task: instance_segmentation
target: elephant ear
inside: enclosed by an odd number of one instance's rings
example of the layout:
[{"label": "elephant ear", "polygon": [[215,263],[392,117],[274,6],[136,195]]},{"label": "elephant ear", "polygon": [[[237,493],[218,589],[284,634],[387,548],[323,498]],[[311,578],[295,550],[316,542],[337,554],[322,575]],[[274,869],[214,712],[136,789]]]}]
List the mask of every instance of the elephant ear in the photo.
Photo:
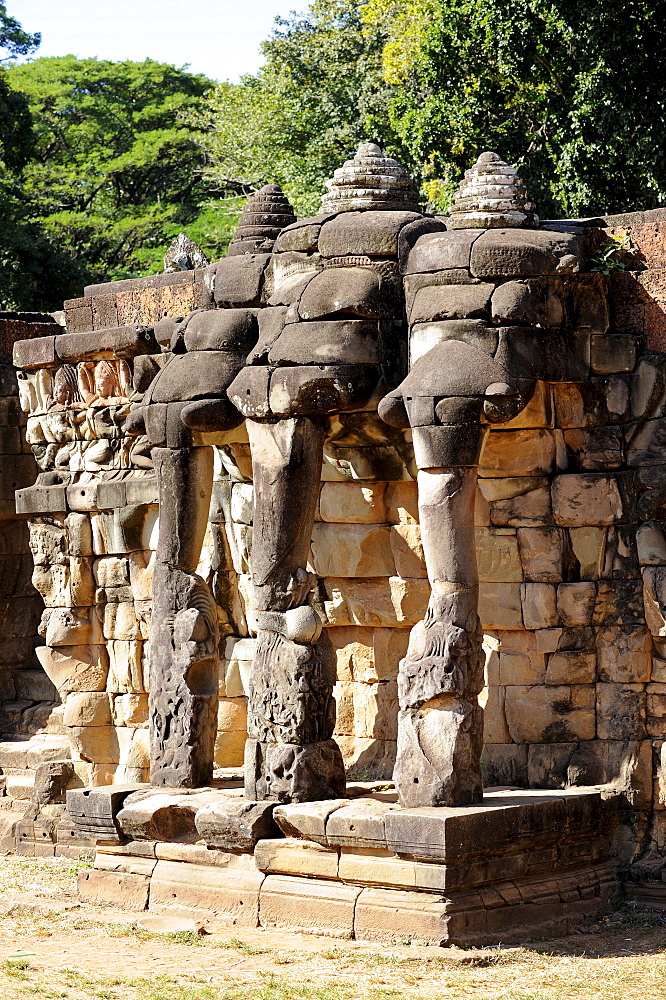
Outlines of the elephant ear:
[{"label": "elephant ear", "polygon": [[444,398],[460,396],[485,396],[488,387],[494,384],[505,384],[511,393],[516,392],[516,385],[510,373],[490,355],[467,343],[455,340],[447,340],[436,345],[418,359],[409,373],[394,393],[405,397],[428,396]]}]

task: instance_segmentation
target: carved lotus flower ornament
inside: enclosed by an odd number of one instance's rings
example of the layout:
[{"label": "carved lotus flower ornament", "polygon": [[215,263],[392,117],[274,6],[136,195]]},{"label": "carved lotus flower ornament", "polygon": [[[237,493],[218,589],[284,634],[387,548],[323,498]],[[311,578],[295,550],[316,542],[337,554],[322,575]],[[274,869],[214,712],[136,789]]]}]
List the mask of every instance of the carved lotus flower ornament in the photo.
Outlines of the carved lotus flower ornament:
[{"label": "carved lotus flower ornament", "polygon": [[362,143],[353,158],[347,161],[335,171],[332,179],[326,182],[327,191],[322,200],[320,213],[367,210],[419,211],[418,196],[406,171],[397,161],[385,155],[380,147],[373,143]]},{"label": "carved lotus flower ornament", "polygon": [[245,206],[228,250],[229,256],[260,252],[265,253],[270,252],[281,230],[296,221],[294,210],[278,184],[267,184],[249,198]]},{"label": "carved lotus flower ornament", "polygon": [[536,208],[515,168],[503,161],[497,153],[484,152],[479,157],[475,165],[466,171],[449,212],[448,229],[480,228],[533,228],[539,224]]}]

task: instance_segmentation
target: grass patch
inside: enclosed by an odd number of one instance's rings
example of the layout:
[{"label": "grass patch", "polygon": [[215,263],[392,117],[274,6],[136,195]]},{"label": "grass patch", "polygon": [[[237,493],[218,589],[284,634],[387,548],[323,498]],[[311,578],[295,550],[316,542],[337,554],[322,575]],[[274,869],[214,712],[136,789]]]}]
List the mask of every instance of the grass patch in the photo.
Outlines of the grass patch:
[{"label": "grass patch", "polygon": [[4,972],[9,976],[15,979],[27,979],[31,970],[31,964],[29,959],[25,958],[18,958],[14,959],[10,958],[5,961],[4,966]]}]

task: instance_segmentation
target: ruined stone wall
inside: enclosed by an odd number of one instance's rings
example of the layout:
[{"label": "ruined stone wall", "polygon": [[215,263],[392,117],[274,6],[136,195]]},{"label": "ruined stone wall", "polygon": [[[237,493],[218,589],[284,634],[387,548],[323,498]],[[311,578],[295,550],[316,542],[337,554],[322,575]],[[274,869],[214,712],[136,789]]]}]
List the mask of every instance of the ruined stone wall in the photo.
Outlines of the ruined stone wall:
[{"label": "ruined stone wall", "polygon": [[49,314],[1,312],[0,317],[0,684],[0,734],[25,734],[39,731],[46,725],[51,708],[58,700],[56,690],[43,672],[34,654],[34,647],[38,641],[37,628],[43,607],[40,596],[31,584],[32,565],[27,524],[24,518],[16,516],[14,491],[35,482],[36,465],[25,435],[26,415],[21,411],[16,373],[12,363],[12,351],[15,341],[38,337],[60,329]]},{"label": "ruined stone wall", "polygon": [[[572,784],[614,783],[624,797],[627,840],[636,849],[650,841],[665,847],[657,763],[666,725],[666,663],[662,592],[666,550],[662,529],[666,491],[660,429],[666,400],[666,222],[613,219],[611,233],[629,233],[644,270],[600,279],[609,288],[610,329],[591,336],[590,377],[585,383],[539,383],[531,402],[515,420],[492,428],[482,457],[476,512],[477,547],[487,662],[485,771],[487,783],[554,788]],[[65,699],[63,721],[97,783],[146,778],[148,765],[146,675],[151,563],[158,515],[153,471],[140,443],[97,433],[97,440],[115,441],[108,458],[86,457],[87,445],[69,449],[67,486],[49,481],[24,494],[22,510],[31,516],[36,565],[63,566],[59,577],[49,569],[39,585],[48,606],[42,630],[47,644],[40,656]],[[422,618],[430,594],[419,534],[415,472],[408,441],[367,412],[333,420],[327,442],[312,547],[312,565],[320,579],[317,603],[338,657],[336,736],[352,774],[389,777],[395,755],[398,663],[406,651],[410,627]],[[249,446],[242,428],[228,446],[219,449],[210,523],[199,572],[213,584],[223,637],[216,764],[239,766],[245,738],[245,702],[254,643],[246,625],[253,507]],[[199,271],[87,288],[85,297],[66,303],[69,333],[118,329],[211,305]],[[131,408],[142,396],[142,376],[159,357],[155,344],[133,358],[125,345],[103,357],[128,364],[133,387],[119,407]],[[28,370],[54,373],[63,365],[103,360],[81,340],[69,361],[57,355],[28,360]],[[48,409],[35,397],[31,416],[47,426]]]}]

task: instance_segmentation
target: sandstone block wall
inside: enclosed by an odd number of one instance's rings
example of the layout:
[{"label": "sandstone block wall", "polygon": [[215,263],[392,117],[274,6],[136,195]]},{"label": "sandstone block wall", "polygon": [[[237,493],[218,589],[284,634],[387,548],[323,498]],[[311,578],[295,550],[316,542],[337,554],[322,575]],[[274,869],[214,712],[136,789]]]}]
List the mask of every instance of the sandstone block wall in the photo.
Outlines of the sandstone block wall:
[{"label": "sandstone block wall", "polygon": [[[491,429],[482,459],[476,509],[476,530],[487,663],[485,772],[487,783],[549,788],[611,782],[622,792],[629,853],[647,842],[666,847],[657,761],[666,730],[666,622],[664,615],[666,468],[662,428],[666,402],[666,222],[613,219],[612,233],[629,233],[644,269],[599,279],[609,285],[610,329],[591,335],[589,379],[583,383],[539,383],[531,403],[516,419]],[[37,587],[46,600],[41,661],[63,699],[61,723],[97,783],[146,778],[148,765],[146,675],[151,570],[158,514],[153,473],[145,449],[122,438],[112,414],[86,416],[91,431],[63,430],[45,401],[58,369],[88,356],[65,360],[54,352],[50,360],[28,359],[31,430],[58,445],[45,467],[67,469],[67,485],[45,481],[26,493]],[[319,579],[317,603],[338,655],[336,735],[352,775],[389,777],[395,755],[398,662],[405,653],[410,627],[422,618],[429,593],[419,531],[415,473],[408,433],[395,432],[369,411],[330,420],[310,562]],[[228,445],[216,449],[217,467],[210,522],[199,572],[212,582],[222,631],[217,765],[236,766],[242,761],[247,687],[254,642],[247,627],[253,501],[249,444],[242,428]],[[84,297],[65,304],[69,332],[124,328],[210,305],[198,271],[88,288]],[[115,406],[126,413],[142,396],[141,372],[160,362],[157,354],[124,353],[132,386]]]},{"label": "sandstone block wall", "polygon": [[26,415],[21,411],[16,373],[11,359],[15,341],[43,337],[61,329],[49,314],[0,312],[0,733],[32,733],[44,727],[54,703],[58,700],[57,693],[35,657],[34,648],[38,641],[37,628],[43,608],[41,597],[31,583],[32,567],[28,526],[24,517],[17,516],[14,495],[16,490],[34,483],[37,470],[31,448],[26,439]]}]

